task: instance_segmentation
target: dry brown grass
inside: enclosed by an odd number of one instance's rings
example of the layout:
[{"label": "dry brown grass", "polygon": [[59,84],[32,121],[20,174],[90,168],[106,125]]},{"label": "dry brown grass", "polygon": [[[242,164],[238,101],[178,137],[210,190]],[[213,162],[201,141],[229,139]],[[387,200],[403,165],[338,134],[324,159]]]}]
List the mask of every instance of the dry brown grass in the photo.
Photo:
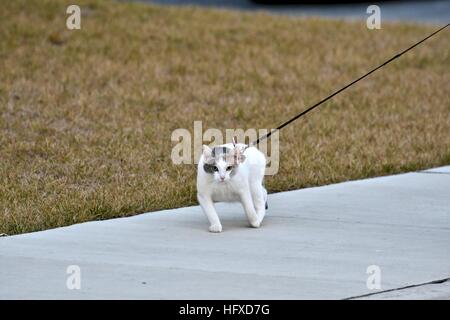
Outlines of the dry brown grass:
[{"label": "dry brown grass", "polygon": [[[66,31],[65,24],[67,1],[18,0],[1,2],[0,18],[0,232],[11,234],[45,229],[84,221],[131,215],[147,211],[195,204],[195,167],[186,165],[174,166],[170,160],[172,129],[181,128],[192,129],[194,120],[202,120],[204,127],[227,128],[272,128],[315,101],[426,35],[435,28],[409,24],[384,24],[381,31],[368,31],[363,22],[343,22],[314,19],[299,19],[257,14],[248,14],[193,8],[173,8],[99,1],[82,1],[82,31]],[[450,38],[447,30],[438,36],[281,132],[281,171],[267,180],[268,189],[272,192],[421,169],[450,163],[450,106],[449,97],[450,75]]]}]

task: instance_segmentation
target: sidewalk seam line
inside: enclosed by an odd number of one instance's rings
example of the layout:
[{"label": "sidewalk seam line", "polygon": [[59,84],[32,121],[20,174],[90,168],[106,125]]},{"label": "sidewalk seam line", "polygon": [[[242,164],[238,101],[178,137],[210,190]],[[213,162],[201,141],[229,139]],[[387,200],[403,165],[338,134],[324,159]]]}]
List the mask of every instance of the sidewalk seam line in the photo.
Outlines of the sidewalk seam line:
[{"label": "sidewalk seam line", "polygon": [[437,284],[441,284],[446,282],[450,280],[450,278],[442,278],[444,279],[440,279],[422,283],[418,284],[409,285],[401,287],[384,290],[371,293],[354,296],[348,297],[341,300],[351,300],[365,297],[377,295],[389,292],[405,290],[406,289],[414,288],[428,285]]}]

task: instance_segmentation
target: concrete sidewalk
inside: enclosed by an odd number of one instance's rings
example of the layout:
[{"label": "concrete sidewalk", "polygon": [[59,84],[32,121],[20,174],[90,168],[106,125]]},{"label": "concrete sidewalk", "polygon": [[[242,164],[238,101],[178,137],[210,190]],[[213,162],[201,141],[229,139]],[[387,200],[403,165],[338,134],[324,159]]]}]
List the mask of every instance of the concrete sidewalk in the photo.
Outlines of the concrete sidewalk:
[{"label": "concrete sidewalk", "polygon": [[[419,172],[343,183],[270,195],[267,218],[260,229],[248,228],[244,213],[239,205],[218,204],[224,230],[221,234],[208,233],[206,219],[198,206],[150,213],[133,217],[81,224],[40,232],[0,238],[0,299],[24,298],[41,299],[53,298],[74,299],[108,298],[157,299],[339,299],[373,294],[362,298],[434,298],[450,298],[450,281],[434,284],[423,284],[432,281],[450,278],[450,166]],[[81,290],[70,290],[65,286],[68,276],[66,272],[68,265],[78,265],[81,271]],[[369,275],[365,272],[370,265],[379,266],[381,273],[381,290],[369,290],[365,284]],[[419,285],[411,288],[403,288],[410,285]]]}]

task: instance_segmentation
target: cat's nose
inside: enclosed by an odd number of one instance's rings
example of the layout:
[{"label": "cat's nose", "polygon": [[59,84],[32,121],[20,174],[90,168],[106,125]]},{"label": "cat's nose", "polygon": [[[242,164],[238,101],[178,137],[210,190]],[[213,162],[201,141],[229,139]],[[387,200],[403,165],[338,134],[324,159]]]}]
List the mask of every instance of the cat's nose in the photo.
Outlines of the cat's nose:
[{"label": "cat's nose", "polygon": [[221,175],[220,180],[223,181],[224,181],[225,177],[222,177]]}]

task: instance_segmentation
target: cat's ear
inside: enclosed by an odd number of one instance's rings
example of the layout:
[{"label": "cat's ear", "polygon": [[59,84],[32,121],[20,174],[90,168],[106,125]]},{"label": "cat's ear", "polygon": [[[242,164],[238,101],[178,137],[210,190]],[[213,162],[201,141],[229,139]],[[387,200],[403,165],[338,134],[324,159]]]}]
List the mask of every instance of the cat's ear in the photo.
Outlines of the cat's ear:
[{"label": "cat's ear", "polygon": [[235,159],[234,159],[236,164],[240,164],[244,162],[246,158],[244,154],[243,155],[243,150],[238,146],[236,145],[234,149],[234,155]]},{"label": "cat's ear", "polygon": [[239,163],[243,163],[246,159],[246,156],[242,153],[240,153]]},{"label": "cat's ear", "polygon": [[210,160],[212,156],[212,152],[211,148],[206,145],[203,145],[203,154],[205,161],[206,161]]}]

